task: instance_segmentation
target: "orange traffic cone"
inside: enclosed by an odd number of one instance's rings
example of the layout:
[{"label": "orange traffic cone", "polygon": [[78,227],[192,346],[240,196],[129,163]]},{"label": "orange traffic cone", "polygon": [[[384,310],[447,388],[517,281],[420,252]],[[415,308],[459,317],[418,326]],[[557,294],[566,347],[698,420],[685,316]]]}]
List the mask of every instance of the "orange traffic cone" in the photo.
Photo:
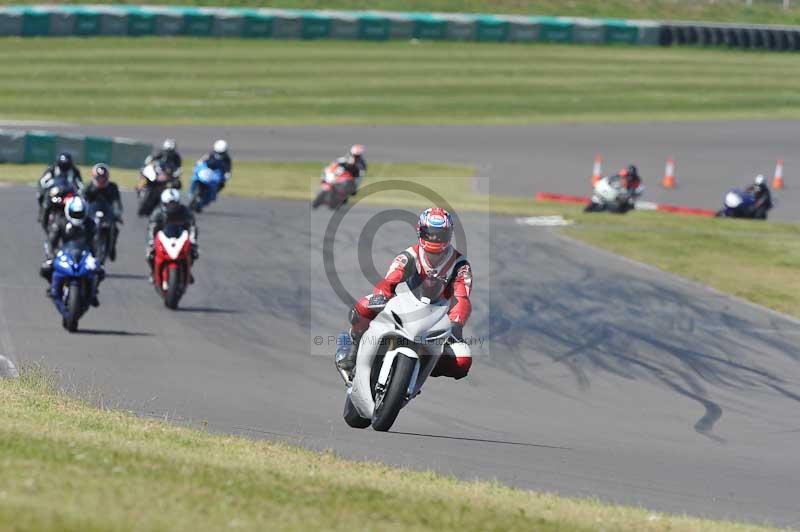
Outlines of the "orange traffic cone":
[{"label": "orange traffic cone", "polygon": [[593,167],[591,179],[592,186],[602,179],[602,156],[598,153],[595,157]]},{"label": "orange traffic cone", "polygon": [[671,155],[667,160],[665,169],[665,173],[662,182],[662,186],[665,188],[671,189],[676,187],[675,168],[675,163]]},{"label": "orange traffic cone", "polygon": [[783,164],[784,164],[783,160],[778,160],[776,166],[772,186],[775,189],[784,189],[785,187],[783,176]]}]

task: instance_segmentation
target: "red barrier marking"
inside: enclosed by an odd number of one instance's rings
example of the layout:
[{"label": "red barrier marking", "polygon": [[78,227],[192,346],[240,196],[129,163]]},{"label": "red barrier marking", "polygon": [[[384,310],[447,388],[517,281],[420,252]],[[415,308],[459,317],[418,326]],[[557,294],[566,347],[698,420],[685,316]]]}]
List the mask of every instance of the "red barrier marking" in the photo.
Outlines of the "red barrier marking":
[{"label": "red barrier marking", "polygon": [[[546,201],[573,204],[587,204],[591,199],[587,197],[542,192],[538,192],[535,196],[536,201]],[[710,217],[715,217],[716,211],[706,209],[680,206],[659,204],[655,204],[658,211],[672,213]]]}]

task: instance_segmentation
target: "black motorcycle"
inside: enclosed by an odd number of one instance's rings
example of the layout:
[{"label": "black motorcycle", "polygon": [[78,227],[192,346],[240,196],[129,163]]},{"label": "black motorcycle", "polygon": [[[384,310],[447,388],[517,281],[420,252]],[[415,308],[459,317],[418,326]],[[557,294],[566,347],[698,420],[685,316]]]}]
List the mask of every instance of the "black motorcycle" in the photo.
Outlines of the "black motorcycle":
[{"label": "black motorcycle", "polygon": [[181,189],[182,185],[180,179],[181,169],[168,164],[163,164],[155,162],[147,165],[141,170],[141,178],[137,190],[139,202],[137,212],[137,216],[146,217],[150,215],[159,203],[161,194],[165,189],[170,188]]}]

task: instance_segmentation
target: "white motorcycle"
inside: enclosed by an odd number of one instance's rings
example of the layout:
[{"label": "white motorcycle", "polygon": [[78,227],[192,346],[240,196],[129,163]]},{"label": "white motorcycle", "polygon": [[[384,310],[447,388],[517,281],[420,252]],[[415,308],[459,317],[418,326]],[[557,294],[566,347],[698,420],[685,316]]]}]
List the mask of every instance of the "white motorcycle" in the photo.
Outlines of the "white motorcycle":
[{"label": "white motorcycle", "polygon": [[634,208],[634,202],[641,195],[644,190],[644,186],[640,186],[634,191],[630,191],[623,186],[621,176],[609,176],[601,179],[595,184],[591,201],[585,208],[583,212],[599,212],[606,211],[623,214]]},{"label": "white motorcycle", "polygon": [[[455,340],[448,314],[449,302],[439,297],[435,298],[424,297],[424,293],[432,293],[423,287],[421,296],[417,297],[405,282],[396,286],[395,295],[372,322],[360,341],[354,375],[339,369],[347,388],[343,417],[348,425],[355,428],[366,428],[371,425],[376,431],[387,431],[395,421],[401,409],[420,393],[422,387],[446,349],[450,351],[447,356],[470,356],[470,348],[466,343]],[[348,346],[340,339],[350,337],[345,334],[340,337],[337,359]],[[441,285],[435,291],[441,294]]]}]

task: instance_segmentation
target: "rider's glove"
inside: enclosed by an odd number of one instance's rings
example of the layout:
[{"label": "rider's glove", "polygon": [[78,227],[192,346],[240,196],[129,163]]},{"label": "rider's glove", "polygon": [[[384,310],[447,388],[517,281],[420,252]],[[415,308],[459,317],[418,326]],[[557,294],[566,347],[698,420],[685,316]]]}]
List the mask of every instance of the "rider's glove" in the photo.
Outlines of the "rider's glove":
[{"label": "rider's glove", "polygon": [[375,294],[370,297],[367,303],[367,308],[378,311],[382,310],[388,302],[388,298],[381,294]]}]

